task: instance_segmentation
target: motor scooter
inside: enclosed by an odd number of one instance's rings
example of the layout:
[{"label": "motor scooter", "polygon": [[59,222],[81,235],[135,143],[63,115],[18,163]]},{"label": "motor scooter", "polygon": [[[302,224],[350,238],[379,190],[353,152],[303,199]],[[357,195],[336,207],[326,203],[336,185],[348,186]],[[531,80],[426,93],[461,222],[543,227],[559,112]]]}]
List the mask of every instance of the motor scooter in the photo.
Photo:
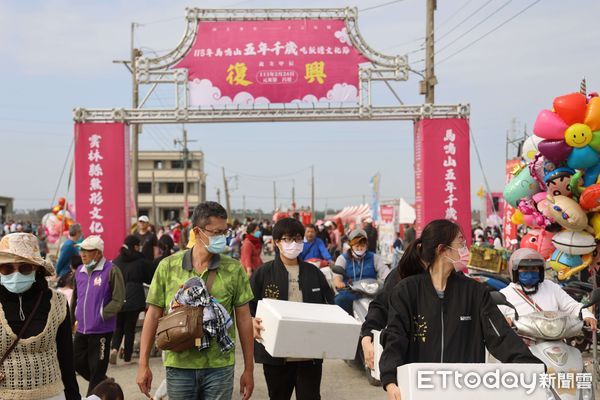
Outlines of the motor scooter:
[{"label": "motor scooter", "polygon": [[[574,318],[569,314],[561,312],[549,311],[534,312],[520,317],[515,308],[501,292],[491,292],[492,300],[498,305],[502,305],[512,308],[516,314],[513,323],[516,332],[521,336],[529,339],[533,342],[529,347],[532,354],[542,361],[547,366],[547,374],[554,377],[556,384],[560,379],[559,374],[570,374],[562,376],[575,376],[579,373],[586,373],[581,351],[563,341],[579,334],[583,328],[582,310],[593,305],[600,303],[600,288],[592,292],[588,301],[582,305],[578,318]],[[574,377],[571,384],[567,388],[563,388],[564,383],[547,389],[548,400],[594,400],[594,385],[590,382],[589,388],[577,387]],[[594,361],[592,375],[596,369],[596,365]]]},{"label": "motor scooter", "polygon": [[[351,293],[360,294],[359,298],[353,301],[353,315],[356,320],[362,324],[365,322],[370,302],[374,299],[373,298],[383,290],[383,283],[376,279],[368,278],[350,282],[348,277],[344,268],[338,265],[331,266],[332,272],[342,276],[345,282],[349,282],[346,287],[342,289],[338,289],[338,291],[350,291]],[[365,365],[364,356],[362,351],[362,347],[359,340],[356,353],[354,360],[347,361],[348,364],[358,369],[364,370],[370,384],[376,386],[380,385],[379,381],[372,377],[370,369]]]}]

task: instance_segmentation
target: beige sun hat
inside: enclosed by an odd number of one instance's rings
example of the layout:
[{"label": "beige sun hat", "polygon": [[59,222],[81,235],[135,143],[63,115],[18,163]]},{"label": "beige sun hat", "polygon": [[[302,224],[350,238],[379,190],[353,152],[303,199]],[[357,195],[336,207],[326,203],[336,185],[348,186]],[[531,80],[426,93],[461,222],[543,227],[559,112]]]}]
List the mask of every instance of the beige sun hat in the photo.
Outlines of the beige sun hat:
[{"label": "beige sun hat", "polygon": [[0,264],[13,263],[27,263],[43,267],[43,271],[45,275],[50,276],[54,275],[55,271],[51,262],[47,261],[41,257],[37,238],[33,234],[27,233],[13,233],[3,237],[0,241]]},{"label": "beige sun hat", "polygon": [[81,248],[83,250],[89,250],[87,251],[95,250],[99,250],[100,252],[104,252],[104,242],[101,237],[96,235],[92,235],[83,240],[81,243],[76,245],[76,246]]}]

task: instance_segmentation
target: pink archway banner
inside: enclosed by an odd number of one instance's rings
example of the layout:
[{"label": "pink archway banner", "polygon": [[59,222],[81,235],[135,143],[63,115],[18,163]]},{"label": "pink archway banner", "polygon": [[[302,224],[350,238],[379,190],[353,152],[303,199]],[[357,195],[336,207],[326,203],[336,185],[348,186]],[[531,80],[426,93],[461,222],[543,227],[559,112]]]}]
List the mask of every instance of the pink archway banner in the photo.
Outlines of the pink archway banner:
[{"label": "pink archway banner", "polygon": [[468,119],[450,118],[448,119],[423,119],[415,123],[415,169],[416,219],[417,229],[419,234],[428,222],[437,219],[447,219],[457,222],[461,227],[465,237],[470,244],[471,237],[470,157]]},{"label": "pink archway banner", "polygon": [[116,257],[125,237],[128,233],[129,216],[130,212],[129,203],[129,140],[123,123],[76,123],[75,128],[75,201],[77,212],[77,221],[82,225],[84,236],[97,235],[101,236],[105,244],[105,256],[109,259]]},{"label": "pink archway banner", "polygon": [[358,99],[358,78],[359,64],[369,61],[352,45],[344,20],[301,19],[297,20],[231,21],[199,22],[196,38],[191,49],[175,67],[188,69],[189,89],[189,105],[194,106],[207,106],[237,104],[344,102],[356,103]]}]

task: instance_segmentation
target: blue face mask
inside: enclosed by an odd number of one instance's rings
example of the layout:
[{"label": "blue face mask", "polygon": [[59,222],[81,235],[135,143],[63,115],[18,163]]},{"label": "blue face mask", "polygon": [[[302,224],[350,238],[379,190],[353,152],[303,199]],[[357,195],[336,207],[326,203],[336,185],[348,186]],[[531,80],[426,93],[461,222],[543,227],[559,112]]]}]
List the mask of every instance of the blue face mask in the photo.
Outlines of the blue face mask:
[{"label": "blue face mask", "polygon": [[31,273],[27,275],[22,274],[17,271],[7,275],[0,275],[0,283],[9,291],[13,293],[18,294],[22,293],[30,289],[35,281],[35,273]]},{"label": "blue face mask", "polygon": [[205,244],[201,238],[200,240],[209,252],[213,254],[218,254],[222,253],[226,250],[227,242],[225,235],[220,235],[208,237],[202,230],[199,230],[203,235],[209,239],[209,245]]},{"label": "blue face mask", "polygon": [[539,272],[537,271],[528,271],[524,272],[519,272],[519,281],[522,285],[530,287],[535,285],[539,283],[540,279]]},{"label": "blue face mask", "polygon": [[254,231],[253,236],[256,238],[260,238],[262,236],[262,232],[259,230],[255,232]]}]

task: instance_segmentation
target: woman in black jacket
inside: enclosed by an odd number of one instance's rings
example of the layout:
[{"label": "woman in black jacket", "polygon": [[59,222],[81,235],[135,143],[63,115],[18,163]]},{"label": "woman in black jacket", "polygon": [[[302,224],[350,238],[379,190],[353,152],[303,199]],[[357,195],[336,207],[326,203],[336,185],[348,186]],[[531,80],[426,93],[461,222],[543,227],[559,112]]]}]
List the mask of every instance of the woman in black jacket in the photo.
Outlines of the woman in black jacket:
[{"label": "woman in black jacket", "polygon": [[455,267],[467,251],[465,240],[459,226],[449,220],[436,220],[427,225],[419,239],[412,243],[399,263],[399,274],[402,279],[394,288],[389,296],[388,324],[382,335],[383,351],[380,363],[382,385],[388,393],[388,399],[400,400],[400,391],[397,385],[397,367],[411,363],[485,363],[485,348],[501,362],[520,363],[540,363],[508,325],[484,286],[456,272]]},{"label": "woman in black jacket", "polygon": [[[310,303],[333,304],[334,295],[323,273],[314,265],[301,261],[298,257],[303,248],[304,228],[298,220],[291,218],[284,218],[276,223],[273,229],[273,239],[276,246],[275,259],[262,265],[252,275],[250,282],[255,298],[250,304],[251,313],[255,317],[258,301],[264,298]],[[262,363],[270,400],[289,400],[295,388],[297,400],[320,400],[320,388],[322,369],[322,360],[316,359],[305,360],[274,358],[267,353],[263,345],[255,340],[254,354],[256,363]],[[253,318],[254,332],[255,339],[260,340],[263,327],[259,318]]]},{"label": "woman in black jacket", "polygon": [[135,333],[135,329],[140,312],[144,310],[146,305],[145,298],[144,283],[150,284],[154,269],[151,261],[148,261],[140,251],[140,239],[134,235],[129,235],[125,239],[118,257],[112,261],[118,266],[122,273],[125,285],[126,293],[125,301],[121,310],[117,315],[117,324],[112,341],[109,362],[114,365],[117,359],[119,349],[124,335],[124,352],[123,356],[125,364],[131,362]]}]

